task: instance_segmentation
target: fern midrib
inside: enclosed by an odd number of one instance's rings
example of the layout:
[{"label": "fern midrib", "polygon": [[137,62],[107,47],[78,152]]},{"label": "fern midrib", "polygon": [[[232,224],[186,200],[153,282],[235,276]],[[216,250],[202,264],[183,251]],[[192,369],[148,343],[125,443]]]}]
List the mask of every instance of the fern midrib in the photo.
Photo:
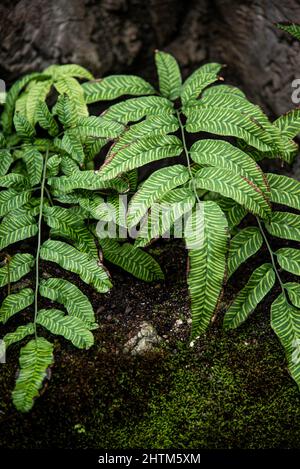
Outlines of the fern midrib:
[{"label": "fern midrib", "polygon": [[46,176],[47,164],[49,152],[49,147],[48,147],[45,155],[43,171],[41,184],[40,203],[38,223],[37,247],[36,258],[36,269],[35,292],[35,299],[34,322],[33,320],[34,328],[35,340],[37,341],[38,336],[37,335],[37,327],[38,305],[39,283],[39,264],[41,244],[42,225],[43,211],[44,196],[45,188]]},{"label": "fern midrib", "polygon": [[176,114],[178,119],[180,130],[181,130],[182,142],[187,163],[188,169],[190,176],[194,193],[198,203],[200,204],[201,202],[197,192],[195,180],[194,176],[192,172],[191,167],[190,153],[187,146],[185,134],[185,127],[183,123],[182,123],[180,111],[176,110]]},{"label": "fern midrib", "polygon": [[276,254],[272,249],[265,232],[261,221],[257,216],[257,223],[258,221],[259,228],[263,237],[269,253],[274,271],[278,280],[280,286],[282,291],[282,293],[287,304],[291,307],[293,307],[294,306],[290,304],[289,298],[286,291],[286,288],[282,280],[276,264],[275,258]]}]

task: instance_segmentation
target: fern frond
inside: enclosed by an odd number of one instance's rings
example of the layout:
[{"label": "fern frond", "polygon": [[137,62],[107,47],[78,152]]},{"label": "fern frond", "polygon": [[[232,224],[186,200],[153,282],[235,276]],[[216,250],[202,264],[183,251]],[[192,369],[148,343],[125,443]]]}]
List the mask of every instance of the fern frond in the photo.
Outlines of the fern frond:
[{"label": "fern frond", "polygon": [[107,292],[112,286],[106,271],[98,261],[90,258],[87,254],[79,251],[75,248],[63,242],[59,241],[48,240],[43,243],[40,254],[41,258],[45,260],[57,263],[63,268],[79,275],[80,277],[85,283],[93,285],[96,291],[103,293]]},{"label": "fern frond", "polygon": [[242,176],[248,180],[253,182],[264,192],[268,193],[269,190],[265,176],[261,169],[253,159],[244,152],[227,142],[220,140],[203,139],[198,141],[191,146],[190,153],[191,157],[197,164],[213,166],[227,170],[228,170],[234,174]]},{"label": "fern frond", "polygon": [[55,155],[50,156],[47,161],[47,165],[46,178],[48,178],[56,176],[59,172],[61,160],[62,159],[60,155],[55,154]]},{"label": "fern frond", "polygon": [[20,254],[18,253],[13,256],[4,266],[0,268],[0,287],[4,286],[11,282],[15,282],[19,280],[29,272],[32,268],[34,264],[34,257],[29,254]]},{"label": "fern frond", "polygon": [[34,291],[30,288],[24,288],[17,293],[8,295],[3,301],[0,308],[0,322],[6,323],[12,316],[31,305],[34,301]]},{"label": "fern frond", "polygon": [[285,114],[284,114],[274,121],[274,125],[278,127],[281,132],[281,134],[290,139],[292,139],[296,137],[300,132],[300,108],[295,108],[297,109],[293,109]]},{"label": "fern frond", "polygon": [[62,336],[66,339],[71,341],[74,346],[81,349],[89,349],[94,343],[94,339],[93,335],[82,320],[75,316],[65,315],[63,311],[53,308],[49,309],[43,309],[39,311],[37,318],[37,323],[47,329],[53,334]]},{"label": "fern frond", "polygon": [[284,295],[281,293],[271,306],[271,324],[272,328],[279,339],[285,351],[288,363],[289,371],[299,387],[300,387],[300,363],[299,359],[300,353],[300,332],[299,309],[288,304]]},{"label": "fern frond", "polygon": [[[66,131],[61,141],[61,145],[62,149],[66,151],[71,157],[73,159],[81,166],[83,165],[85,159],[85,155],[83,147],[79,136],[76,132]],[[56,142],[57,144],[57,139]]]},{"label": "fern frond", "polygon": [[218,74],[222,67],[220,64],[208,64],[201,67],[191,74],[186,80],[182,86],[181,94],[181,98],[183,105],[187,105],[190,102],[198,98],[201,93],[206,87],[215,82],[219,79]]},{"label": "fern frond", "polygon": [[26,146],[25,150],[22,156],[23,161],[25,162],[30,182],[32,186],[38,185],[41,180],[43,168],[43,155],[33,146]]},{"label": "fern frond", "polygon": [[292,213],[284,212],[278,212],[276,211],[272,213],[272,219],[265,224],[266,228],[270,234],[277,237],[296,241],[300,241],[300,216]]},{"label": "fern frond", "polygon": [[180,69],[176,60],[173,56],[165,52],[155,50],[155,60],[159,81],[159,87],[161,95],[171,100],[176,100],[180,95],[182,82]]},{"label": "fern frond", "polygon": [[255,227],[248,227],[238,232],[232,239],[230,243],[229,255],[228,260],[228,278],[249,258],[258,252],[261,247],[263,243],[263,239],[261,234],[259,228]]},{"label": "fern frond", "polygon": [[79,117],[76,111],[76,106],[73,100],[66,94],[61,94],[63,95],[59,95],[56,103],[52,110],[52,115],[57,115],[59,120],[65,129],[72,128],[76,126]]},{"label": "fern frond", "polygon": [[75,106],[76,112],[77,117],[85,117],[89,115],[87,107],[85,103],[83,90],[81,86],[76,79],[70,76],[61,76],[58,80],[54,82],[54,85],[59,94],[66,94],[73,102]]},{"label": "fern frond", "polygon": [[108,100],[113,100],[123,95],[146,95],[155,94],[154,88],[148,83],[140,77],[132,75],[114,75],[102,79],[84,83],[82,86],[84,93],[86,103],[89,104],[99,101]]},{"label": "fern frond", "polygon": [[91,117],[83,117],[78,119],[75,131],[81,138],[87,137],[102,138],[108,138],[112,139],[118,137],[125,130],[125,126],[119,122],[113,121],[104,117],[89,116]]},{"label": "fern frond", "polygon": [[164,195],[160,200],[158,204],[155,203],[151,208],[151,218],[140,228],[138,236],[135,241],[135,247],[144,247],[149,244],[152,240],[163,236],[167,233],[169,234],[173,225],[180,219],[180,231],[182,227],[182,216],[188,216],[196,202],[196,197],[191,189],[182,187],[182,188],[173,189]]},{"label": "fern frond", "polygon": [[295,23],[278,23],[276,26],[280,29],[288,33],[300,41],[300,25]]},{"label": "fern frond", "polygon": [[58,278],[49,278],[49,279],[41,281],[39,291],[42,296],[48,298],[53,301],[58,302],[65,307],[69,315],[77,317],[85,324],[88,329],[93,329],[97,327],[94,312],[91,304],[87,296],[82,293],[80,289],[73,284],[66,280]]},{"label": "fern frond", "polygon": [[113,105],[108,108],[108,110],[104,111],[102,115],[107,119],[108,119],[125,124],[137,121],[147,116],[158,115],[166,116],[174,113],[174,109],[172,103],[168,99],[157,96],[141,96],[143,97],[132,98]]},{"label": "fern frond", "polygon": [[257,306],[269,292],[275,284],[275,274],[271,264],[265,263],[254,271],[246,285],[238,294],[227,311],[225,315],[223,324],[225,329],[232,329],[237,327],[245,321],[250,314],[254,311]]},{"label": "fern frond", "polygon": [[7,149],[0,149],[0,176],[1,176],[5,175],[8,171],[13,161],[13,158],[9,150]]},{"label": "fern frond", "polygon": [[41,104],[44,103],[50,91],[52,84],[52,80],[46,80],[42,81],[32,82],[33,86],[29,87],[26,102],[26,112],[25,116],[29,123],[34,126],[38,119],[38,110]]},{"label": "fern frond", "polygon": [[33,406],[35,398],[38,397],[39,393],[46,375],[47,369],[53,362],[53,345],[45,339],[41,337],[32,340],[24,347],[21,350],[19,361],[20,365],[20,372],[16,382],[15,388],[12,394],[13,402],[17,410],[24,412],[30,411]]},{"label": "fern frond", "polygon": [[44,129],[48,131],[50,136],[55,136],[58,134],[59,130],[58,125],[52,114],[51,114],[47,105],[45,102],[40,102],[36,110],[36,119],[40,126]]},{"label": "fern frond", "polygon": [[278,128],[270,123],[266,116],[262,112],[259,107],[254,105],[242,97],[232,93],[217,93],[204,96],[200,101],[186,106],[183,110],[188,119],[186,126],[187,132],[196,132],[203,131],[220,135],[238,137],[259,150],[264,151],[271,151],[275,149],[279,152],[284,149],[282,137]]},{"label": "fern frond", "polygon": [[300,210],[300,183],[294,179],[286,176],[270,173],[267,175],[268,181],[270,188],[270,198],[272,202],[285,205]]},{"label": "fern frond", "polygon": [[35,128],[33,126],[24,116],[18,113],[16,115],[15,113],[13,120],[16,131],[19,136],[25,140],[31,140],[36,134]]},{"label": "fern frond", "polygon": [[159,265],[152,256],[128,243],[125,243],[121,245],[116,240],[107,238],[105,239],[99,239],[100,244],[103,251],[103,254],[106,260],[120,267],[143,281],[150,282],[164,278],[164,275]]},{"label": "fern frond", "polygon": [[25,239],[30,238],[36,235],[38,230],[37,223],[35,219],[32,215],[28,214],[22,214],[21,217],[18,213],[12,212],[5,217],[0,225],[0,250],[2,250],[6,247],[17,242]]},{"label": "fern frond", "polygon": [[299,275],[300,277],[300,251],[299,249],[289,248],[282,248],[278,250],[277,250],[275,254],[276,254],[278,263],[283,269],[295,275]]},{"label": "fern frond", "polygon": [[284,288],[285,288],[288,294],[290,300],[295,307],[300,308],[300,284],[298,283],[293,282],[289,282],[284,284]]},{"label": "fern frond", "polygon": [[19,192],[13,189],[8,189],[0,192],[0,217],[4,216],[11,211],[21,207],[27,203],[30,199],[31,195],[30,191],[25,191]]},{"label": "fern frond", "polygon": [[216,167],[209,167],[198,170],[194,178],[197,188],[209,190],[220,194],[225,197],[231,198],[246,208],[251,212],[265,218],[270,217],[271,209],[268,200],[265,195],[254,182],[241,175],[236,174],[227,169],[223,169]]},{"label": "fern frond", "polygon": [[87,170],[85,171],[78,171],[69,176],[54,177],[48,180],[48,182],[51,186],[53,191],[62,193],[67,193],[72,191],[75,189],[86,189],[90,191],[103,189],[104,190],[108,189],[112,189],[120,193],[126,193],[129,189],[129,184],[124,180],[120,178],[116,178],[109,180],[104,180],[101,176],[100,172],[96,172],[92,170]]},{"label": "fern frond", "polygon": [[14,84],[7,93],[5,102],[4,109],[1,116],[1,121],[3,128],[4,134],[10,134],[12,130],[13,117],[15,109],[15,105],[19,95],[23,88],[25,88],[28,83],[33,80],[45,80],[49,77],[41,73],[33,73],[25,76],[16,82]]},{"label": "fern frond", "polygon": [[175,187],[182,185],[189,180],[190,176],[188,169],[182,165],[176,165],[164,168],[163,168],[152,173],[149,177],[143,184],[140,190],[138,190],[131,200],[129,206],[127,219],[128,227],[131,228],[136,225],[155,201],[160,199],[165,194]]},{"label": "fern frond", "polygon": [[231,230],[238,225],[239,225],[244,218],[247,214],[247,210],[242,206],[231,199],[222,197],[222,198],[217,199],[216,201],[224,213],[225,213],[228,223],[229,230]]},{"label": "fern frond", "polygon": [[166,158],[177,156],[182,152],[182,142],[175,136],[166,135],[166,136],[143,138],[126,146],[111,154],[109,159],[106,160],[100,171],[101,180],[109,180],[124,172],[137,168],[151,162]]},{"label": "fern frond", "polygon": [[226,218],[217,204],[211,201],[204,201],[202,208],[202,213],[193,212],[192,217],[191,229],[186,230],[185,235],[188,251],[189,258],[188,277],[188,283],[191,300],[192,321],[192,337],[194,338],[206,330],[215,311],[222,291],[226,268],[226,257],[228,238]]},{"label": "fern frond", "polygon": [[51,76],[55,80],[59,79],[59,78],[68,76],[73,77],[85,79],[89,80],[93,80],[93,76],[88,70],[81,66],[77,64],[67,64],[65,65],[52,65],[46,68],[43,73]]},{"label": "fern frond", "polygon": [[21,326],[20,326],[14,331],[6,334],[3,338],[3,339],[5,343],[6,349],[12,345],[23,340],[24,338],[34,334],[35,330],[34,324],[32,323],[28,323],[28,324]]}]

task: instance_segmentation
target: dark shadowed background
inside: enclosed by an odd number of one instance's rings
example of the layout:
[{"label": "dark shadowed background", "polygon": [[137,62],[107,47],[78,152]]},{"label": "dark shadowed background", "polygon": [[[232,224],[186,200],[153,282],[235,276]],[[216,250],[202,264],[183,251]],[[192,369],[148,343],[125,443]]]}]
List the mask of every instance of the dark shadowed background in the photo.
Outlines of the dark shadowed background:
[{"label": "dark shadowed background", "polygon": [[275,116],[291,108],[291,81],[300,75],[300,44],[283,32],[276,30],[274,23],[281,21],[300,21],[300,2],[296,0],[259,0],[255,1],[239,0],[72,0],[2,0],[0,6],[0,36],[1,40],[0,63],[0,76],[9,82],[25,73],[42,69],[52,63],[78,63],[87,67],[98,76],[129,72],[141,74],[152,81],[156,79],[152,60],[154,48],[160,48],[173,53],[179,61],[185,74],[207,61],[220,61],[228,65],[225,75],[228,82],[240,85],[250,98],[262,106],[268,114]]}]

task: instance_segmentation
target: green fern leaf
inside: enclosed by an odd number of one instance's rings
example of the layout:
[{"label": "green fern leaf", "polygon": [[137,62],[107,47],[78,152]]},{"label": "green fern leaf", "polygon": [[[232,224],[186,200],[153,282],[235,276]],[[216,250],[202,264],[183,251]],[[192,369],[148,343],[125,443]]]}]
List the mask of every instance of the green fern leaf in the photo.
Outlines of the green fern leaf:
[{"label": "green fern leaf", "polygon": [[78,197],[78,201],[79,205],[89,213],[91,217],[97,220],[101,220],[102,211],[101,207],[104,202],[104,199],[98,195],[94,193],[90,193],[85,196],[83,195],[79,195]]},{"label": "green fern leaf", "polygon": [[181,76],[180,70],[177,62],[175,58],[171,55],[167,53],[161,51],[155,50],[155,59],[157,71],[158,72],[159,84],[160,93],[166,98],[172,100],[176,100],[180,95],[182,81]]},{"label": "green fern leaf", "polygon": [[112,139],[118,137],[125,129],[124,125],[115,121],[110,120],[103,117],[89,116],[91,117],[87,117],[79,118],[77,124],[75,131],[78,135],[82,138],[86,137],[103,138],[103,137]]},{"label": "green fern leaf", "polygon": [[84,98],[84,94],[83,90],[81,86],[76,79],[70,76],[61,76],[58,80],[54,82],[54,86],[60,95],[66,94],[73,102],[76,110],[76,115],[79,117],[85,117],[89,115],[88,110]]},{"label": "green fern leaf", "polygon": [[3,176],[0,176],[0,187],[7,188],[23,188],[27,186],[28,181],[25,177],[24,175],[17,173],[10,173]]},{"label": "green fern leaf", "polygon": [[108,119],[125,124],[137,121],[145,117],[145,116],[158,115],[164,116],[173,114],[174,110],[172,103],[167,99],[157,96],[142,96],[144,97],[132,98],[111,106],[101,115]]},{"label": "green fern leaf", "polygon": [[271,264],[264,264],[256,269],[251,276],[245,287],[240,291],[227,311],[225,315],[223,324],[225,329],[232,329],[236,328],[245,321],[263,299],[267,295],[274,285],[276,279],[274,271]]},{"label": "green fern leaf", "polygon": [[76,127],[77,123],[79,117],[76,110],[76,106],[73,100],[66,94],[61,94],[58,98],[56,103],[52,110],[53,115],[57,115],[59,120],[65,129]]},{"label": "green fern leaf", "polygon": [[35,218],[28,214],[24,214],[20,216],[14,212],[12,212],[5,217],[0,225],[0,250],[2,250],[6,247],[12,244],[17,242],[34,236],[37,234],[38,230],[37,224]]},{"label": "green fern leaf", "polygon": [[12,131],[13,116],[15,111],[15,105],[18,98],[19,94],[22,90],[30,81],[39,79],[40,80],[44,80],[48,78],[47,76],[40,73],[33,73],[25,76],[16,82],[14,84],[10,89],[6,95],[5,106],[4,104],[4,109],[1,116],[1,121],[3,128],[4,134],[10,134]]},{"label": "green fern leaf", "polygon": [[55,136],[58,134],[59,130],[58,125],[56,121],[50,112],[46,103],[44,102],[40,102],[37,107],[36,112],[36,119],[40,126],[44,129],[48,131],[50,136]]},{"label": "green fern leaf", "polygon": [[182,151],[182,143],[176,136],[172,136],[166,135],[166,136],[143,138],[135,142],[135,141],[125,147],[120,149],[114,153],[111,153],[109,159],[106,160],[100,171],[101,180],[106,180],[111,179],[122,173],[139,167],[151,162],[170,157],[178,156]]},{"label": "green fern leaf", "polygon": [[115,75],[83,84],[82,86],[84,93],[86,103],[89,104],[99,101],[106,100],[113,100],[123,95],[144,95],[155,94],[154,88],[148,83],[140,77],[132,75]]},{"label": "green fern leaf", "polygon": [[25,288],[17,293],[8,295],[3,301],[0,310],[0,322],[6,323],[12,316],[31,305],[34,301],[34,293],[32,289],[28,288]]},{"label": "green fern leaf", "polygon": [[289,248],[282,248],[276,251],[277,260],[280,266],[285,270],[295,275],[299,275],[300,277],[300,251],[299,249]]},{"label": "green fern leaf", "polygon": [[268,181],[270,188],[270,198],[272,202],[285,205],[300,210],[300,182],[296,181],[296,180],[283,175],[269,173],[267,175]]},{"label": "green fern leaf", "polygon": [[299,358],[300,354],[300,332],[299,309],[294,307],[288,303],[284,295],[281,293],[271,306],[271,326],[285,350],[289,369],[291,375],[300,388],[300,362]]},{"label": "green fern leaf", "polygon": [[28,323],[28,324],[21,326],[20,326],[14,331],[6,334],[3,338],[3,339],[5,343],[6,349],[10,346],[18,342],[23,340],[24,338],[34,334],[35,330],[34,324],[32,323]]},{"label": "green fern leaf", "polygon": [[283,135],[290,139],[292,139],[296,137],[300,132],[300,108],[295,108],[297,109],[293,109],[280,117],[274,121],[274,125],[276,125],[279,129]]},{"label": "green fern leaf", "polygon": [[45,69],[43,73],[52,76],[54,80],[58,80],[62,77],[73,77],[91,80],[93,80],[93,76],[88,70],[81,66],[77,64],[67,64],[65,65],[52,65]]},{"label": "green fern leaf", "polygon": [[0,218],[13,210],[21,207],[28,202],[31,196],[30,191],[19,192],[13,189],[9,189],[1,192],[0,195]]},{"label": "green fern leaf", "polygon": [[300,41],[300,26],[299,24],[291,23],[278,23],[276,26],[280,29],[288,33]]},{"label": "green fern leaf", "polygon": [[45,102],[48,94],[49,94],[52,84],[52,80],[46,80],[44,81],[31,82],[31,86],[29,87],[26,102],[26,112],[25,116],[29,123],[34,126],[38,119],[38,111],[40,104]]},{"label": "green fern leaf", "polygon": [[85,325],[89,329],[93,329],[97,327],[94,312],[91,304],[87,296],[82,293],[80,289],[73,284],[66,280],[58,278],[49,278],[49,279],[41,281],[39,291],[42,296],[54,301],[61,303],[66,309],[69,315],[79,318]]},{"label": "green fern leaf", "polygon": [[204,201],[199,212],[194,211],[191,217],[192,223],[185,232],[185,237],[189,256],[188,283],[191,300],[192,321],[192,337],[194,338],[206,330],[215,311],[220,297],[224,280],[226,268],[226,256],[228,239],[226,218],[217,204],[211,201]]},{"label": "green fern leaf", "polygon": [[184,108],[184,112],[188,119],[186,126],[187,132],[196,132],[203,131],[220,135],[237,137],[243,140],[256,149],[267,152],[276,149],[280,152],[284,150],[284,144],[282,137],[278,128],[270,123],[266,116],[262,112],[259,107],[254,105],[245,99],[232,93],[222,93],[218,94],[209,94],[202,98],[201,101],[193,103]]},{"label": "green fern leaf", "polygon": [[19,280],[29,272],[32,268],[34,264],[34,257],[29,254],[15,254],[4,266],[0,268],[0,288],[8,284],[8,283],[15,282]]},{"label": "green fern leaf", "polygon": [[43,243],[40,254],[41,258],[45,260],[57,263],[63,268],[79,275],[80,277],[85,283],[93,285],[96,291],[103,293],[107,292],[111,287],[111,283],[105,270],[97,260],[91,258],[85,253],[80,252],[75,248],[63,242],[59,241],[48,240]]},{"label": "green fern leaf", "polygon": [[106,260],[118,266],[140,279],[147,282],[163,279],[164,275],[158,263],[147,253],[139,249],[128,243],[120,245],[116,240],[107,238],[105,239],[99,239],[100,244],[103,251],[103,254]]},{"label": "green fern leaf", "polygon": [[300,216],[292,213],[282,212],[276,212],[276,211],[272,213],[272,219],[267,223],[265,223],[266,228],[270,234],[277,237],[296,241],[300,241]]},{"label": "green fern leaf", "polygon": [[218,64],[211,63],[203,66],[198,69],[187,78],[182,87],[181,94],[181,98],[183,105],[187,105],[190,102],[199,97],[201,93],[206,87],[215,82],[219,79],[218,74],[222,66]]},{"label": "green fern leaf", "polygon": [[265,218],[270,216],[271,210],[268,200],[265,195],[255,183],[242,175],[235,174],[228,169],[224,169],[216,167],[209,167],[198,170],[194,180],[198,188],[216,192],[224,196],[234,200],[246,208],[251,212]]},{"label": "green fern leaf", "polygon": [[[135,241],[135,247],[144,247],[150,243],[154,239],[170,234],[172,226],[179,220],[179,225],[180,233],[181,235],[182,223],[182,217],[190,212],[195,204],[196,200],[194,193],[190,188],[181,188],[173,189],[163,196],[158,203],[151,206],[151,217],[140,227],[139,234]],[[174,235],[176,237],[176,226]]]},{"label": "green fern leaf", "polygon": [[129,191],[129,186],[128,182],[120,178],[115,178],[111,180],[107,181],[102,179],[100,172],[99,173],[92,170],[85,171],[78,171],[69,176],[54,177],[48,180],[48,182],[52,187],[53,191],[56,191],[62,193],[67,193],[72,191],[75,189],[100,190],[112,189],[118,192],[123,193]]},{"label": "green fern leaf", "polygon": [[249,227],[242,230],[231,239],[230,245],[228,263],[228,278],[250,257],[257,253],[262,246],[263,242],[263,239],[259,229],[256,227]]},{"label": "green fern leaf", "polygon": [[75,316],[64,315],[64,312],[54,308],[48,310],[44,309],[39,311],[37,318],[37,323],[47,329],[53,334],[62,336],[66,339],[71,341],[74,346],[81,349],[89,349],[94,343],[94,339],[93,335],[82,320]]},{"label": "green fern leaf", "polygon": [[16,382],[15,388],[12,394],[13,402],[17,410],[21,412],[27,412],[31,410],[33,406],[35,398],[39,396],[39,391],[41,388],[46,375],[47,369],[53,362],[53,345],[45,339],[41,337],[31,340],[26,346],[21,349],[19,362],[20,364],[20,373]]},{"label": "green fern leaf", "polygon": [[286,289],[290,300],[295,307],[300,308],[300,284],[298,283],[293,282],[289,282],[284,284],[285,289]]},{"label": "green fern leaf", "polygon": [[25,162],[30,182],[32,186],[38,185],[41,180],[43,169],[43,155],[33,146],[29,146],[31,147],[26,147],[24,152],[22,156],[23,161]]},{"label": "green fern leaf", "polygon": [[[246,98],[246,95],[238,88],[231,85],[217,84],[215,85],[217,86],[210,87],[204,90],[203,93],[203,97],[207,96],[212,95],[216,96],[221,94],[224,95],[228,94],[233,94],[239,97]],[[217,72],[218,74],[218,69]]]},{"label": "green fern leaf", "polygon": [[235,227],[238,226],[247,214],[247,210],[233,200],[228,198],[222,198],[224,197],[221,198],[216,200],[216,201],[224,213],[225,213],[228,223],[229,230],[231,230]]},{"label": "green fern leaf", "polygon": [[0,176],[1,176],[5,175],[8,171],[13,161],[13,158],[9,150],[7,149],[0,149]]},{"label": "green fern leaf", "polygon": [[36,134],[35,130],[33,126],[24,116],[19,114],[15,114],[13,121],[16,129],[17,134],[22,138],[28,140],[32,139],[35,135]]},{"label": "green fern leaf", "polygon": [[141,188],[133,197],[130,202],[129,206],[127,219],[128,227],[131,228],[137,224],[153,203],[161,198],[161,197],[172,189],[181,185],[188,181],[190,177],[188,169],[182,165],[176,165],[174,166],[167,167],[156,171],[144,182]]},{"label": "green fern leaf", "polygon": [[73,130],[73,132],[69,131],[66,131],[61,141],[61,143],[62,149],[66,151],[71,157],[73,159],[77,162],[82,166],[84,162],[85,158],[84,150],[79,137]]},{"label": "green fern leaf", "polygon": [[198,165],[207,165],[230,170],[234,174],[242,176],[252,181],[264,192],[268,192],[269,190],[265,176],[261,169],[253,159],[244,152],[225,141],[217,140],[204,139],[198,141],[191,146],[190,153],[192,158]]},{"label": "green fern leaf", "polygon": [[59,172],[61,160],[61,158],[60,156],[55,154],[55,155],[50,156],[47,162],[46,178],[48,178],[56,176]]}]

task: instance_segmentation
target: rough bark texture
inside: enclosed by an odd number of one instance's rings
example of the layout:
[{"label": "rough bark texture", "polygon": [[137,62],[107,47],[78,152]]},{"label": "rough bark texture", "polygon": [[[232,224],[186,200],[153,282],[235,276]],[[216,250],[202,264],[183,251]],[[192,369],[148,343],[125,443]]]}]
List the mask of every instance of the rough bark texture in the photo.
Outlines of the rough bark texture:
[{"label": "rough bark texture", "polygon": [[216,60],[227,64],[226,79],[242,87],[251,99],[262,105],[269,114],[277,115],[291,108],[291,81],[300,74],[300,44],[273,26],[276,21],[300,21],[300,0],[258,0],[254,1],[240,0],[101,0],[22,0],[18,1],[4,0],[0,6],[0,29],[1,33],[0,70],[2,78],[9,81],[29,71],[42,69],[52,63],[79,63],[89,68],[98,76],[110,73],[129,71],[139,73],[153,80],[154,70],[152,60],[153,49],[160,48],[173,52],[183,67],[185,74],[206,60]]}]

